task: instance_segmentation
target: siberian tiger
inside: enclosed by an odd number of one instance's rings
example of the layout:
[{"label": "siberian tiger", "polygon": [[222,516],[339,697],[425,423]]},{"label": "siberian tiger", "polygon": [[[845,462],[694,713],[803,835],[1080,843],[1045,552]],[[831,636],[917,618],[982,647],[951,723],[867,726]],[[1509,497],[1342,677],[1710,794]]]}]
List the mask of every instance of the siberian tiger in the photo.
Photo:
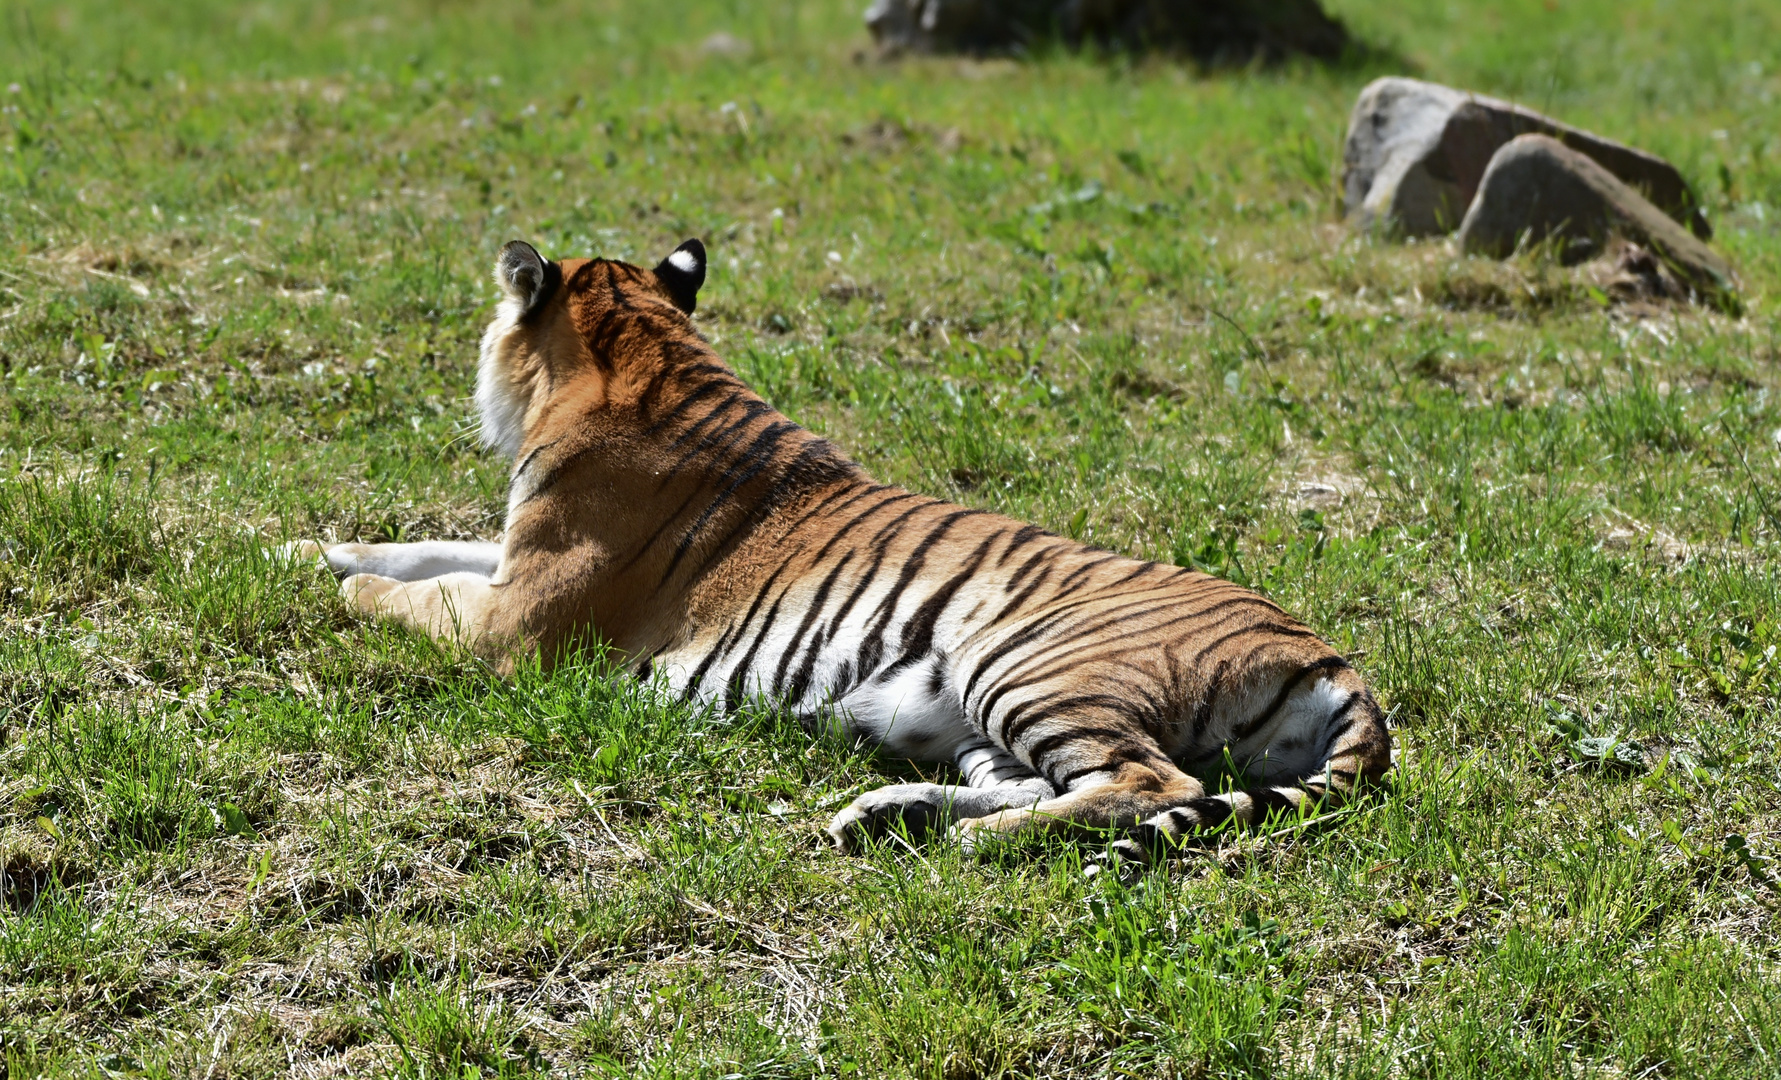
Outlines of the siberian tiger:
[{"label": "siberian tiger", "polygon": [[[1339,797],[1389,769],[1390,741],[1383,715],[1359,674],[1313,632],[1257,593],[1192,570],[1122,557],[1000,516],[876,482],[832,444],[789,420],[746,386],[697,332],[691,319],[706,268],[703,244],[689,239],[652,270],[606,259],[547,261],[523,241],[505,245],[494,268],[502,299],[482,339],[476,394],[485,442],[513,460],[505,533],[501,542],[305,545],[337,573],[347,602],[509,665],[515,652],[536,651],[547,664],[591,633],[640,678],[657,678],[688,699],[730,711],[753,694],[772,699],[810,723],[832,722],[896,755],[957,766],[957,784],[896,783],[865,793],[833,819],[827,834],[841,850],[900,823],[914,833],[948,829],[968,846],[987,834],[1118,829],[1127,851],[1150,852],[1195,829]],[[1193,775],[1234,763],[1254,787],[1213,795]]]}]

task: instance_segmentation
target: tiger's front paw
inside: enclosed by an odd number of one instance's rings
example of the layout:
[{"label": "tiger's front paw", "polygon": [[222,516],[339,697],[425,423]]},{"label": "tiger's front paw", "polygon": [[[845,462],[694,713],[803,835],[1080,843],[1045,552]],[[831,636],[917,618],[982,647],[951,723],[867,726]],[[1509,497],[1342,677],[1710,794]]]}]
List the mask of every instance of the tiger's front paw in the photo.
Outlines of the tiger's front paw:
[{"label": "tiger's front paw", "polygon": [[945,816],[934,785],[919,783],[891,785],[864,793],[836,815],[826,830],[829,840],[838,851],[848,853],[856,850],[864,840],[880,838],[901,826],[912,836],[919,837],[931,831]]},{"label": "tiger's front paw", "polygon": [[383,609],[385,598],[403,583],[394,579],[367,573],[357,573],[344,578],[340,586],[340,591],[348,606],[365,614],[376,614]]}]

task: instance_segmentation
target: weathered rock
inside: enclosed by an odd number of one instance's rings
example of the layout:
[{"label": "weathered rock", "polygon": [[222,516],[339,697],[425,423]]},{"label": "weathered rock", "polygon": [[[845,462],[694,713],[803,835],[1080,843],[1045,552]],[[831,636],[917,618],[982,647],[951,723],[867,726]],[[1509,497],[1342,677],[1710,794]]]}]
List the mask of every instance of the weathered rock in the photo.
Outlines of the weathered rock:
[{"label": "weathered rock", "polygon": [[1046,41],[1058,41],[1072,48],[1089,45],[1138,51],[1153,49],[1183,53],[1206,62],[1276,60],[1299,54],[1326,60],[1339,59],[1352,43],[1343,25],[1325,13],[1317,0],[874,0],[864,19],[882,49],[926,53],[1003,53],[1027,49]]},{"label": "weathered rock", "polygon": [[1567,125],[1515,104],[1413,79],[1389,77],[1376,80],[1363,90],[1352,113],[1344,154],[1344,184],[1347,210],[1365,228],[1384,227],[1406,236],[1433,235],[1452,231],[1464,217],[1491,157],[1510,140],[1525,133],[1545,134],[1586,155],[1706,240],[1712,232],[1691,189],[1678,171],[1662,158]]},{"label": "weathered rock", "polygon": [[1575,263],[1602,255],[1611,236],[1621,237],[1647,249],[1678,282],[1716,304],[1735,303],[1737,281],[1728,263],[1637,191],[1589,157],[1546,135],[1528,134],[1511,140],[1493,155],[1458,233],[1463,252],[1502,259],[1526,244],[1551,243],[1564,263]]}]

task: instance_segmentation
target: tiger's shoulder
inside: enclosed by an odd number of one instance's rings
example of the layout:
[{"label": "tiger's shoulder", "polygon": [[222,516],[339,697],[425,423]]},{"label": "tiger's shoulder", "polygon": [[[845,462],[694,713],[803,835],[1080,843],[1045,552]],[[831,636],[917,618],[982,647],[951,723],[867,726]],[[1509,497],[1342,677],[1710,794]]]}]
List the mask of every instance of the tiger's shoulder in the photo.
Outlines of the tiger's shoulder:
[{"label": "tiger's shoulder", "polygon": [[524,613],[525,635],[548,645],[585,626],[628,653],[654,648],[689,616],[697,589],[719,598],[747,586],[755,562],[738,554],[784,534],[789,515],[838,486],[871,483],[862,469],[833,444],[786,418],[746,385],[710,346],[691,321],[706,274],[706,254],[701,242],[689,239],[651,269],[606,259],[546,261],[524,242],[506,245],[497,261],[496,278],[502,297],[481,342],[476,395],[483,441],[512,457],[503,583]]}]

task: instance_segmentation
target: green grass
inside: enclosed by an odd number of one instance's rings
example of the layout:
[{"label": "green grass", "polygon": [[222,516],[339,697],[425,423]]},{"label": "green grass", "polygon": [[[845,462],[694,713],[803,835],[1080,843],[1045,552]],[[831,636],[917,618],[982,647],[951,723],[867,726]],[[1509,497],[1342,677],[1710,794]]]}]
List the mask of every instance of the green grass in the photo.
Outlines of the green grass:
[{"label": "green grass", "polygon": [[[1781,745],[1781,309],[1780,7],[1755,1],[1333,2],[1358,33],[1437,79],[1515,98],[1671,157],[1695,183],[1745,284],[1745,314],[1604,307],[1586,271],[1462,260],[1442,244],[1377,245],[1341,227],[1335,173],[1349,103],[1374,70],[1193,71],[1169,63],[1054,56],[1031,62],[869,59],[854,3],[714,3],[59,4],[23,0],[1,17],[0,195],[0,1076],[520,1075],[773,1076],[1774,1076],[1781,1067]],[[1264,589],[1354,655],[1391,709],[1401,757],[1386,790],[1311,827],[1224,837],[1168,867],[1089,876],[1083,849],[970,860],[944,845],[836,857],[816,842],[821,824],[853,795],[919,768],[806,735],[766,708],[724,721],[667,705],[588,662],[508,680],[343,610],[321,575],[261,555],[276,540],[488,537],[500,528],[504,470],[468,436],[473,359],[501,242],[651,261],[696,234],[714,256],[699,324],[742,373],[794,418],[836,438],[880,476],[1146,556],[1200,565]],[[720,29],[751,43],[748,57],[705,55],[699,42]]]}]

